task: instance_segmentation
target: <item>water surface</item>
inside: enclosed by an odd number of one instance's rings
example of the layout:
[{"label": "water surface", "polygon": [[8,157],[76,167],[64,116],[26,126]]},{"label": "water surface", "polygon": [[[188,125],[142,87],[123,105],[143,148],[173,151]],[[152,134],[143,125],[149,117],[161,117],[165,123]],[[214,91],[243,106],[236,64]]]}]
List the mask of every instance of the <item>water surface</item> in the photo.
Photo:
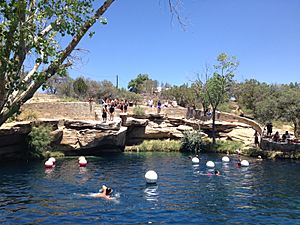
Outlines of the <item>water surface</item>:
[{"label": "water surface", "polygon": [[[55,168],[45,170],[43,162],[3,163],[0,166],[0,224],[300,224],[300,163],[296,161],[257,161],[249,158],[250,166],[246,168],[238,168],[233,161],[225,165],[221,161],[222,155],[202,154],[199,165],[193,165],[187,155],[179,153],[126,153],[124,154],[100,157],[87,157],[88,165],[84,168],[79,168],[77,158],[67,158],[58,160]],[[96,193],[101,187],[103,183],[114,189],[114,200],[110,201],[96,198],[79,196],[83,194]],[[144,178],[145,172],[151,169],[155,170],[160,176],[156,185],[147,185]],[[213,171],[208,170],[205,165],[207,160],[212,160],[216,162],[216,168],[222,172],[221,176],[210,175]]]}]

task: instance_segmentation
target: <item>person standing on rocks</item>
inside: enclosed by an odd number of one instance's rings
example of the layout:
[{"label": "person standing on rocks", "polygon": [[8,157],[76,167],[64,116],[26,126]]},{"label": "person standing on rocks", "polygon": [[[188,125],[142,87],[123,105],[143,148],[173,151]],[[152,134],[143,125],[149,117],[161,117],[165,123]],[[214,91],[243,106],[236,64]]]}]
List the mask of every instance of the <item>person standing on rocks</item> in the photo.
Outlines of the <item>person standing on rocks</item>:
[{"label": "person standing on rocks", "polygon": [[106,123],[107,119],[107,115],[108,109],[107,111],[107,106],[105,103],[102,109],[102,118],[104,123]]},{"label": "person standing on rocks", "polygon": [[158,100],[157,107],[157,113],[159,114],[161,111],[161,102],[162,101]]},{"label": "person standing on rocks", "polygon": [[267,136],[271,136],[272,134],[272,128],[273,126],[271,122],[269,124],[268,122],[266,126],[267,128]]},{"label": "person standing on rocks", "polygon": [[256,147],[259,147],[259,140],[258,133],[259,132],[255,131],[254,138],[254,143]]},{"label": "person standing on rocks", "polygon": [[112,121],[114,120],[114,113],[115,109],[114,102],[112,101],[109,108],[110,118],[109,120]]}]

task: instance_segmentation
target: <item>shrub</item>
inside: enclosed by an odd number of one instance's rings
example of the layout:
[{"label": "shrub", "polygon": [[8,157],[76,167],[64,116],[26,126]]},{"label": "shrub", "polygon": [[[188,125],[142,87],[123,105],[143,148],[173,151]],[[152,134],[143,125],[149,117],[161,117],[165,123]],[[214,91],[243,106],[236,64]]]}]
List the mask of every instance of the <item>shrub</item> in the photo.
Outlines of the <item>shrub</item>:
[{"label": "shrub", "polygon": [[202,133],[201,135],[200,131],[186,131],[188,132],[184,132],[184,136],[181,140],[181,148],[183,151],[198,152],[196,153],[200,152],[201,148],[203,146],[202,137]]},{"label": "shrub", "polygon": [[45,153],[49,148],[53,137],[51,136],[52,126],[50,125],[40,125],[36,127],[33,127],[30,133],[29,134],[29,142],[30,146],[29,156],[35,158],[43,158]]},{"label": "shrub", "polygon": [[18,121],[32,121],[37,119],[38,117],[36,113],[35,112],[31,112],[31,111],[29,112],[24,112],[19,115],[16,119]]},{"label": "shrub", "polygon": [[136,115],[141,116],[145,115],[145,111],[142,107],[138,106],[136,107],[134,107],[133,110],[133,114]]}]

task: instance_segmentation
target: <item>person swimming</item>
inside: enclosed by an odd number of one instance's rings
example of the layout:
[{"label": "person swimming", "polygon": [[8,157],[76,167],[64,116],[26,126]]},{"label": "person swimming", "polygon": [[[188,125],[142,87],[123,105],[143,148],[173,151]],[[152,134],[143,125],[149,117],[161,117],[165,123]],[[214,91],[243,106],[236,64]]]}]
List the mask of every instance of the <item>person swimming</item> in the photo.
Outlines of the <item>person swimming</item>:
[{"label": "person swimming", "polygon": [[101,191],[92,197],[99,197],[107,199],[111,199],[111,196],[110,196],[113,191],[112,189],[107,187],[104,185],[103,185],[101,190],[99,190]]},{"label": "person swimming", "polygon": [[219,170],[215,170],[214,173],[214,175],[218,176],[222,175],[221,174]]},{"label": "person swimming", "polygon": [[107,187],[104,184],[101,189],[100,189],[98,193],[92,193],[87,195],[85,194],[80,194],[80,196],[84,196],[91,197],[99,198],[112,199],[111,194],[113,191],[112,189]]}]

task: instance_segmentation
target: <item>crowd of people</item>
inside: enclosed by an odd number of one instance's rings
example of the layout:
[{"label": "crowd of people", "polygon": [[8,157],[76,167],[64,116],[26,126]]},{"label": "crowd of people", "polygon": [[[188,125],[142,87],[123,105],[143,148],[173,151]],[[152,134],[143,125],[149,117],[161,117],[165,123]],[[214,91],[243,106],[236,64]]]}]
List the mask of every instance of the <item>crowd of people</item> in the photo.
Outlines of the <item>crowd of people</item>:
[{"label": "crowd of people", "polygon": [[265,128],[264,131],[264,136],[270,138],[275,142],[286,142],[291,138],[291,134],[287,131],[281,135],[280,135],[279,131],[277,131],[273,134],[272,135],[273,131],[273,127],[272,123],[267,123]]},{"label": "crowd of people", "polygon": [[102,118],[103,122],[107,122],[107,118],[109,121],[113,121],[114,119],[115,110],[116,108],[121,110],[122,113],[126,113],[128,109],[129,104],[128,100],[120,100],[117,98],[113,100],[108,98],[104,100],[100,100],[100,104],[102,105]]}]

